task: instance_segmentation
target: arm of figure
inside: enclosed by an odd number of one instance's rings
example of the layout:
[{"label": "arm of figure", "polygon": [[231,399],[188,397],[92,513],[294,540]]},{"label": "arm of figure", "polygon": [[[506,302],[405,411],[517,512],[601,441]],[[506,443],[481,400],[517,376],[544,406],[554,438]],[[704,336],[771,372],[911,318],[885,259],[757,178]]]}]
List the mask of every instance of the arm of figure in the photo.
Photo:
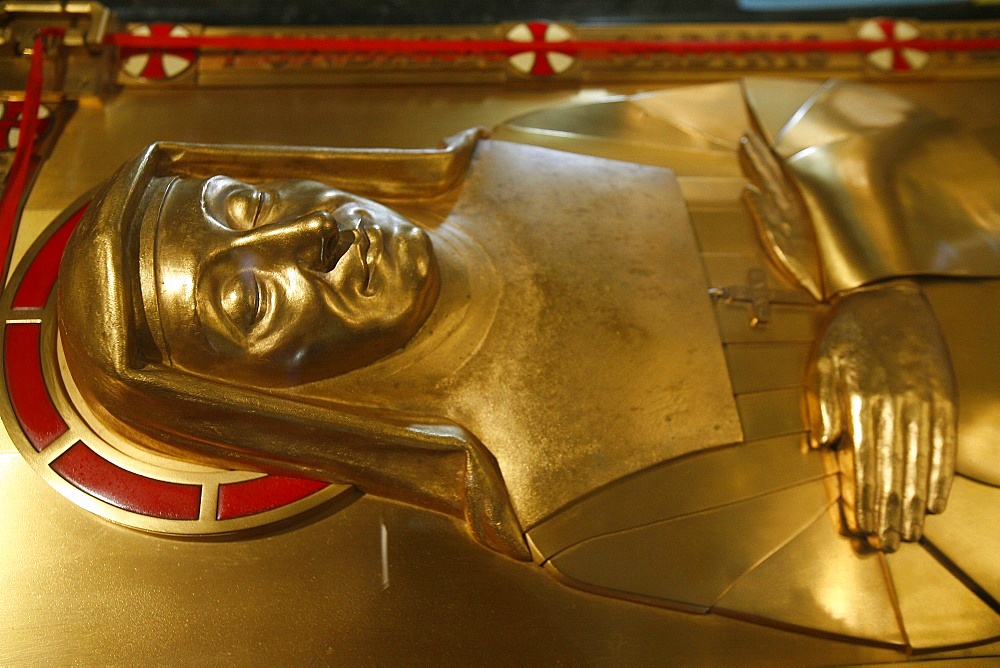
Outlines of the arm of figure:
[{"label": "arm of figure", "polygon": [[786,176],[781,165],[762,137],[752,131],[748,131],[741,139],[739,154],[741,165],[750,182],[744,192],[744,199],[758,233],[776,266],[818,300],[823,300],[824,294],[818,247],[809,214],[794,185]]},{"label": "arm of figure", "polygon": [[813,447],[834,447],[840,470],[843,513],[849,532],[866,538],[888,552],[897,549],[901,540],[914,541],[921,537],[925,513],[943,511],[953,479],[956,453],[957,400],[946,344],[930,307],[915,283],[905,280],[861,288],[838,297],[816,351],[808,396]]},{"label": "arm of figure", "polygon": [[[840,472],[843,514],[849,533],[868,538],[887,551],[895,550],[901,540],[912,541],[920,539],[925,512],[941,512],[948,496],[955,464],[957,411],[953,376],[945,342],[933,313],[914,282],[898,281],[872,285],[834,296],[832,313],[814,356],[808,400],[813,446],[834,448]],[[750,130],[741,141],[740,160],[751,182],[744,197],[761,235],[778,265],[819,299],[823,294],[819,258],[809,215],[794,185],[762,138]]]},{"label": "arm of figure", "polygon": [[121,432],[157,451],[226,467],[241,465],[256,470],[354,484],[366,493],[416,505],[463,519],[476,539],[491,549],[521,560],[531,559],[496,460],[471,432],[451,422],[322,403],[308,403],[308,399],[291,398],[220,383],[153,364],[138,370],[123,366],[99,385],[87,384],[98,393],[89,403]]}]

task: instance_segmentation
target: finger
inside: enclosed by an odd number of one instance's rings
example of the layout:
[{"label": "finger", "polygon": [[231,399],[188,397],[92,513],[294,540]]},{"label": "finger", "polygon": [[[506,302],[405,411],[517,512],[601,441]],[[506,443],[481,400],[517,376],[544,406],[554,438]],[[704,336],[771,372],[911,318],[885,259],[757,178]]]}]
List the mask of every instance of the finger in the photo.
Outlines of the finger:
[{"label": "finger", "polygon": [[931,438],[931,407],[928,401],[908,402],[905,407],[906,415],[904,423],[905,435],[904,449],[905,469],[903,489],[903,501],[902,536],[904,541],[916,541],[921,538],[926,507]]},{"label": "finger", "polygon": [[904,444],[905,440],[904,405],[904,397],[895,397],[881,403],[876,419],[876,440],[875,446],[878,490],[877,533],[882,550],[892,552],[899,548],[901,535],[902,513],[902,494],[904,474]]},{"label": "finger", "polygon": [[831,446],[839,440],[842,434],[843,424],[842,419],[841,394],[838,390],[836,363],[831,357],[822,354],[816,362],[815,402],[809,401],[810,418],[812,425],[812,436],[811,443],[813,447]]},{"label": "finger", "polygon": [[854,451],[854,482],[856,487],[854,508],[859,531],[864,534],[873,534],[876,527],[876,473],[876,463],[875,444],[877,407],[873,407],[873,403],[881,403],[878,399],[870,400],[856,392],[848,392],[849,417],[847,424],[849,441]]},{"label": "finger", "polygon": [[861,534],[858,521],[857,509],[858,505],[857,498],[857,488],[854,463],[855,459],[854,449],[850,447],[843,447],[835,451],[839,472],[839,477],[842,515],[847,533],[856,536]]},{"label": "finger", "polygon": [[938,513],[943,511],[953,482],[956,452],[956,420],[954,404],[949,400],[935,402],[933,407],[932,440],[928,477],[928,512]]},{"label": "finger", "polygon": [[749,173],[758,178],[763,183],[773,179],[778,172],[770,151],[763,139],[756,131],[748,130],[740,140],[740,154]]},{"label": "finger", "polygon": [[748,184],[744,191],[744,196],[748,201],[750,208],[760,220],[776,220],[780,218],[780,213],[774,204],[772,200],[765,196],[757,186],[753,184]]},{"label": "finger", "polygon": [[754,132],[747,132],[741,142],[741,153],[749,163],[749,170],[758,186],[765,190],[768,197],[776,203],[779,209],[787,208],[787,201],[784,190],[778,185],[784,183],[785,177],[779,164],[762,138]]}]

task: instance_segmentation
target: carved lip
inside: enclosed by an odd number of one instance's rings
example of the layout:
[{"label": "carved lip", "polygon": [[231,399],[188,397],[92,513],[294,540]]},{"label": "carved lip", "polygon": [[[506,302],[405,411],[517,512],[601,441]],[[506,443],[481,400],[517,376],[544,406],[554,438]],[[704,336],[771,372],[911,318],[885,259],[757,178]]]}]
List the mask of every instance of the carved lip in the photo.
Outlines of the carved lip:
[{"label": "carved lip", "polygon": [[319,272],[328,273],[334,270],[341,259],[354,244],[356,237],[353,230],[339,230],[334,234],[329,235],[324,241],[321,250]]},{"label": "carved lip", "polygon": [[364,275],[362,292],[368,294],[372,271],[369,262],[368,254],[372,245],[370,236],[369,227],[363,219],[355,231],[356,237],[355,243],[361,264],[361,268]]},{"label": "carved lip", "polygon": [[379,227],[363,221],[359,228],[362,233],[359,238],[359,248],[365,273],[363,290],[364,294],[370,294],[370,286],[374,273],[385,250],[384,239],[384,231]]},{"label": "carved lip", "polygon": [[325,240],[321,252],[319,271],[329,274],[335,270],[339,264],[349,253],[356,255],[363,278],[362,293],[370,294],[370,287],[374,272],[385,250],[383,230],[363,218],[356,227],[340,230]]}]

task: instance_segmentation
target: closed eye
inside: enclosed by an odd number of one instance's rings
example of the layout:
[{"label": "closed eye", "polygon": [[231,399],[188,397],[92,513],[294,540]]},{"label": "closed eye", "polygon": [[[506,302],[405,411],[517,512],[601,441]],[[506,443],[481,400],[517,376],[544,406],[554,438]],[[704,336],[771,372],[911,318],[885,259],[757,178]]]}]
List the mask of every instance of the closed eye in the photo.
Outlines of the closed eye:
[{"label": "closed eye", "polygon": [[226,218],[227,226],[235,230],[248,230],[257,226],[266,203],[267,197],[265,193],[248,184],[241,184],[241,187],[227,197],[226,210]]},{"label": "closed eye", "polygon": [[256,227],[265,203],[266,196],[262,191],[254,189],[252,197],[249,207],[253,210],[253,214],[251,218],[251,223],[253,227]]},{"label": "closed eye", "polygon": [[262,292],[262,287],[254,271],[250,270],[240,271],[224,288],[221,297],[221,309],[238,331],[244,335],[249,335],[257,324],[262,318],[266,301]]}]

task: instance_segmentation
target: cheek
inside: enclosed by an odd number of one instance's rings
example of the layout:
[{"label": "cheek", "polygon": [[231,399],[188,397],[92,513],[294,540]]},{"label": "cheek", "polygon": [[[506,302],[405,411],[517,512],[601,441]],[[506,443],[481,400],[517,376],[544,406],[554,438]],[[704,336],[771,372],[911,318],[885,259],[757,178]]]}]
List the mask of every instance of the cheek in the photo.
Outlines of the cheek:
[{"label": "cheek", "polygon": [[316,286],[310,283],[297,274],[271,274],[262,283],[267,286],[265,299],[266,311],[258,329],[248,338],[248,352],[257,357],[275,360],[285,358],[292,359],[301,355],[303,349],[310,347],[319,336],[329,328],[331,318],[325,305],[323,296]]},{"label": "cheek", "polygon": [[425,244],[395,239],[393,244],[399,246],[392,251],[392,259],[378,277],[380,282],[375,286],[378,295],[377,304],[377,312],[383,328],[405,326],[417,318],[422,319],[432,304],[438,287],[437,267],[432,254],[427,252],[428,248]]},{"label": "cheek", "polygon": [[394,240],[394,255],[398,260],[398,274],[401,289],[417,295],[427,289],[428,285],[436,275],[437,267],[430,241],[426,234],[418,230],[412,230]]}]

